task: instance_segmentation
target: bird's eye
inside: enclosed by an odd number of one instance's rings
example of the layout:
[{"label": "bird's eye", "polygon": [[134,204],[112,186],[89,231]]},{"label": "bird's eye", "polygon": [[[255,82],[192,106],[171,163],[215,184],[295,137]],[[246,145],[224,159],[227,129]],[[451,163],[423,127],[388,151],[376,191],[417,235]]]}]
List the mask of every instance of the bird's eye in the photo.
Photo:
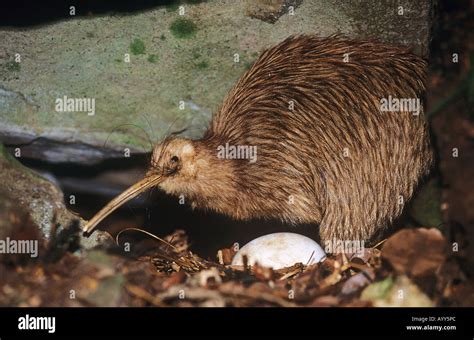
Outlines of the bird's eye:
[{"label": "bird's eye", "polygon": [[178,163],[179,162],[179,158],[177,156],[173,156],[172,158],[171,156],[171,162],[174,163]]}]

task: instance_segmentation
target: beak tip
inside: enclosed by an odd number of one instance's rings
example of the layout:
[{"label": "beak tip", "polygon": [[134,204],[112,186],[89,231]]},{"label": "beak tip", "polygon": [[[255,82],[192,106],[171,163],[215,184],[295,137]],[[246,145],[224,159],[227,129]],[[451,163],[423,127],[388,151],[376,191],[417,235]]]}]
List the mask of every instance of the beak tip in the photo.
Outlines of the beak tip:
[{"label": "beak tip", "polygon": [[86,237],[90,236],[93,230],[94,229],[87,226],[85,226],[82,230],[82,235]]}]

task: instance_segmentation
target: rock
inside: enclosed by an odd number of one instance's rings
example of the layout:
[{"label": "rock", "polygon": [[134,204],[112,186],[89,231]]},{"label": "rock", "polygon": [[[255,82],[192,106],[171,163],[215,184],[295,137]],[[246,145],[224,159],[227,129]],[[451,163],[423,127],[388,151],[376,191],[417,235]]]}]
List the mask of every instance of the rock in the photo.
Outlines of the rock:
[{"label": "rock", "polygon": [[[148,135],[153,142],[170,132],[188,128],[183,135],[190,137],[199,137],[207,126],[212,113],[219,107],[229,89],[258,56],[261,51],[281,41],[290,35],[305,33],[323,36],[338,33],[354,38],[372,38],[413,46],[421,53],[427,53],[429,27],[432,4],[427,0],[405,3],[401,15],[398,0],[378,2],[369,1],[345,2],[333,0],[296,1],[284,0],[271,2],[278,6],[268,12],[272,18],[280,15],[277,21],[270,23],[247,16],[248,2],[225,0],[193,4],[185,3],[185,15],[180,17],[178,11],[161,6],[127,15],[90,15],[86,17],[75,17],[27,29],[1,28],[0,35],[3,51],[0,60],[0,140],[10,147],[20,147],[24,156],[52,162],[75,162],[92,165],[103,159],[122,157],[127,147],[133,153],[143,153],[151,150]],[[95,113],[91,115],[84,111],[56,112],[56,100],[65,97],[72,99],[95,99]],[[301,3],[290,16],[285,9],[289,4]],[[186,20],[185,25],[172,24],[181,18]],[[254,6],[260,6],[270,1],[260,1]],[[22,58],[18,64],[15,60],[17,53]],[[239,62],[234,62],[235,53],[239,54]]]},{"label": "rock", "polygon": [[[35,260],[40,256],[44,254],[44,242],[40,230],[31,220],[30,216],[24,211],[16,200],[12,199],[4,189],[0,187],[0,263],[17,264],[24,264],[31,260]],[[18,245],[20,240],[28,244],[19,252],[19,247],[11,248],[12,244]]]},{"label": "rock", "polygon": [[247,15],[253,18],[256,18],[270,23],[274,23],[284,14],[289,13],[290,9],[293,11],[302,3],[302,0],[251,0],[247,2]]},{"label": "rock", "polygon": [[433,3],[429,1],[403,2],[396,0],[387,0],[379,1],[361,0],[356,3],[352,2],[337,2],[341,10],[350,17],[351,24],[354,29],[354,38],[371,36],[380,40],[399,45],[404,45],[412,47],[413,51],[427,58],[429,51],[430,36],[433,14]]},{"label": "rock", "polygon": [[[58,232],[76,223],[80,224],[84,222],[80,217],[68,210],[64,203],[63,195],[60,189],[50,182],[24,166],[8,153],[0,143],[0,180],[2,184],[2,188],[0,192],[0,207],[2,211],[1,215],[0,230],[0,237],[4,238],[12,233],[17,233],[10,228],[17,228],[31,224],[35,227],[29,228],[39,230],[45,239],[49,241],[55,222],[59,227]],[[91,239],[86,239],[78,235],[83,246],[87,248],[97,245],[94,237]]]},{"label": "rock", "polygon": [[68,225],[78,218],[66,209],[63,200],[63,195],[59,188],[54,185],[31,170],[25,167],[5,151],[4,146],[0,146],[0,168],[2,169],[0,176],[4,192],[13,201],[18,203],[28,214],[32,220],[39,228],[47,239],[50,237],[54,217],[58,223],[64,226]]}]

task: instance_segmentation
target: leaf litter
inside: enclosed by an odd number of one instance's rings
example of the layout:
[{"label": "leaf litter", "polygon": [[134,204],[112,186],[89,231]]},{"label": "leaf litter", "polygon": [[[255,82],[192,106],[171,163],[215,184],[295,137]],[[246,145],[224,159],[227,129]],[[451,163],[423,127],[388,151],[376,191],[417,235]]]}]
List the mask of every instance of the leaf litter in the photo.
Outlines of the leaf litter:
[{"label": "leaf litter", "polygon": [[[474,288],[459,266],[461,259],[456,252],[452,252],[442,234],[436,229],[419,228],[401,230],[373,248],[367,248],[356,254],[331,254],[323,262],[310,265],[298,263],[290,267],[277,270],[256,265],[230,266],[235,249],[231,247],[219,250],[215,259],[205,259],[191,251],[186,233],[180,229],[162,239],[138,228],[127,228],[114,237],[109,236],[105,244],[93,250],[79,250],[67,243],[75,238],[59,235],[40,250],[40,254],[47,254],[34,259],[22,259],[15,262],[0,259],[0,306],[97,306],[218,307],[233,306],[237,307],[262,306],[296,307],[301,306],[462,306],[474,303]],[[141,234],[143,242],[127,239],[128,234]],[[126,251],[127,243],[134,250]]]}]

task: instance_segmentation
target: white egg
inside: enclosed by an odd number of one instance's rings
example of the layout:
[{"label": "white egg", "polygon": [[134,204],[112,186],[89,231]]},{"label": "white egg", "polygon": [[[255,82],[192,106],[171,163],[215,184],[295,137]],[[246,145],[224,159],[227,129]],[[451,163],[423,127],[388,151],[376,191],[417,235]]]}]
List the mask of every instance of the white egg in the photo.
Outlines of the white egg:
[{"label": "white egg", "polygon": [[248,264],[253,265],[258,262],[259,265],[276,269],[292,266],[296,263],[313,264],[322,261],[326,255],[323,249],[313,240],[305,236],[293,233],[283,232],[278,233],[274,233],[262,236],[251,241],[240,249],[233,258],[232,265],[243,265],[243,256],[246,255],[248,259]]}]

